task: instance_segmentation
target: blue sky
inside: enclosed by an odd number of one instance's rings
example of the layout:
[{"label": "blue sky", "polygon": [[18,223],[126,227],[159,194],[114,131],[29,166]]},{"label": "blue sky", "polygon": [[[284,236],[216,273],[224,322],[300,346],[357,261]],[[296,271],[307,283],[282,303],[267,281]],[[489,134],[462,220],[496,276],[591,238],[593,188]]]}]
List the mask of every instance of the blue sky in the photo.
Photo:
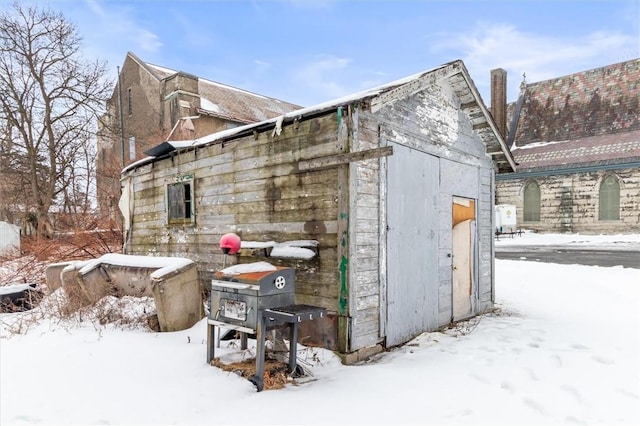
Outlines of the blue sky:
[{"label": "blue sky", "polygon": [[[136,0],[38,0],[37,4],[62,12],[76,27],[83,38],[86,57],[107,60],[114,76],[129,50],[145,61],[305,106],[309,106],[414,74],[457,59],[463,60],[486,104],[490,104],[488,89],[491,68],[505,68],[508,73],[508,101],[516,100],[523,72],[528,83],[540,81],[640,57],[640,0],[489,1],[471,0],[430,1],[406,0],[387,1],[306,0]],[[0,0],[0,8],[10,7],[10,0]]]}]

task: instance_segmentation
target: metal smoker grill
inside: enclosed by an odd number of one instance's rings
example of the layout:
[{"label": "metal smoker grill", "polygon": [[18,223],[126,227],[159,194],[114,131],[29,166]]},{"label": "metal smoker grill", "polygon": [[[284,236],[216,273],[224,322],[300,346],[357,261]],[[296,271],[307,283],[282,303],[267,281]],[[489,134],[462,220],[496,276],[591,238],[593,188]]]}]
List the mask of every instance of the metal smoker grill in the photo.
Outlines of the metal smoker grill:
[{"label": "metal smoker grill", "polygon": [[306,305],[295,305],[294,280],[294,269],[285,267],[276,267],[273,271],[250,272],[231,275],[226,275],[220,271],[216,272],[211,284],[210,303],[210,312],[208,320],[207,344],[207,362],[210,363],[215,357],[214,331],[217,326],[241,332],[241,347],[246,350],[247,334],[256,334],[256,374],[249,379],[260,392],[263,388],[265,345],[265,332],[279,325],[288,325],[290,329],[289,362],[288,369],[290,374],[296,372],[296,353],[299,323],[323,317],[327,311],[323,308]]}]

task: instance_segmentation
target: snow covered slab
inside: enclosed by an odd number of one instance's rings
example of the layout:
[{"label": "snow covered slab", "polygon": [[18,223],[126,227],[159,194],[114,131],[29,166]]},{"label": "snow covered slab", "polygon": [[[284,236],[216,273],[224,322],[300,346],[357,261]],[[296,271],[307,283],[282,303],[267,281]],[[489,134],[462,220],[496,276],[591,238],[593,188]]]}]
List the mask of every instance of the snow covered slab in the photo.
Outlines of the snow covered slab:
[{"label": "snow covered slab", "polygon": [[14,284],[16,285],[12,285],[4,286],[0,287],[0,296],[1,296],[18,293],[23,292],[27,290],[34,290],[35,288],[35,284]]},{"label": "snow covered slab", "polygon": [[[160,331],[175,331],[189,328],[203,317],[204,313],[199,275],[195,262],[188,258],[176,257],[163,257],[117,254],[110,253],[95,259],[73,262],[63,267],[59,275],[66,293],[74,295],[74,301],[82,306],[94,304],[106,297],[115,296],[153,297],[156,305]],[[107,264],[111,267],[100,267]]]},{"label": "snow covered slab", "polygon": [[246,249],[271,249],[267,254],[271,257],[280,258],[287,258],[307,260],[311,259],[316,256],[316,252],[313,248],[318,247],[319,243],[315,240],[294,240],[290,241],[280,242],[270,241],[266,242],[242,241],[241,248]]},{"label": "snow covered slab", "polygon": [[103,255],[99,258],[89,261],[79,270],[79,274],[85,274],[94,269],[101,264],[107,264],[115,266],[135,267],[144,268],[158,268],[158,270],[151,274],[151,278],[160,278],[165,275],[178,270],[195,262],[187,258],[169,257],[161,257],[117,254],[111,253]]}]

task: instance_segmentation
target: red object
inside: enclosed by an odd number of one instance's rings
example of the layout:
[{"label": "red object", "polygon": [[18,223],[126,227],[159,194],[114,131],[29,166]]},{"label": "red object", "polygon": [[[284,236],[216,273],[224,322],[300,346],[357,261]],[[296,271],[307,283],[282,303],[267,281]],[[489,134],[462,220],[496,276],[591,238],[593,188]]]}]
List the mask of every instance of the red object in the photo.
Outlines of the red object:
[{"label": "red object", "polygon": [[220,241],[220,247],[225,254],[234,254],[238,252],[241,246],[241,240],[239,236],[234,233],[228,233],[223,235]]}]

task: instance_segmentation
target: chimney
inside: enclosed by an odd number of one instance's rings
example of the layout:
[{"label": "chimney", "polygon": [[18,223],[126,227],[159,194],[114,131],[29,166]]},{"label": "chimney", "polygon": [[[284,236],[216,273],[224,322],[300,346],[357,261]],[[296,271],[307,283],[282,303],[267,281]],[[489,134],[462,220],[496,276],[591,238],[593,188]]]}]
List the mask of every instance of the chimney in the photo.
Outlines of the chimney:
[{"label": "chimney", "polygon": [[499,131],[505,141],[507,137],[507,130],[506,126],[507,120],[507,101],[506,97],[507,85],[507,74],[505,69],[498,68],[491,71],[491,113]]}]

